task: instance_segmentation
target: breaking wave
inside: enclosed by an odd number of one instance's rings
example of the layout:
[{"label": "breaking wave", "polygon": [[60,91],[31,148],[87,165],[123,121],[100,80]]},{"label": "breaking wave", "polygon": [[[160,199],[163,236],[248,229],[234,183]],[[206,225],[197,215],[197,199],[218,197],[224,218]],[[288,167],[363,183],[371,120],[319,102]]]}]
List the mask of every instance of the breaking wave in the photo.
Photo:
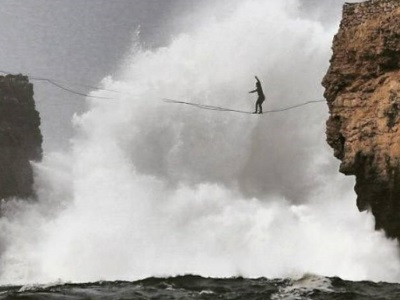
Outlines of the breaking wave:
[{"label": "breaking wave", "polygon": [[[293,0],[278,1],[244,0],[218,10],[224,12],[201,17],[214,10],[209,6],[203,11],[194,13],[200,21],[197,27],[175,38],[168,47],[151,50],[142,49],[139,42],[135,43],[131,54],[123,61],[118,76],[108,76],[102,82],[104,89],[121,91],[115,100],[87,99],[88,111],[74,118],[75,134],[70,152],[47,154],[43,162],[35,164],[36,184],[39,200],[33,203],[17,200],[1,204],[5,215],[0,221],[0,239],[5,242],[0,248],[0,283],[27,283],[63,281],[132,280],[153,276],[173,276],[181,274],[196,274],[215,277],[230,277],[234,276],[280,278],[296,276],[307,272],[356,280],[363,279],[393,281],[399,280],[399,261],[396,243],[385,238],[382,232],[374,232],[372,216],[356,212],[353,180],[337,174],[337,165],[324,141],[324,124],[328,112],[323,104],[261,117],[254,115],[220,113],[166,104],[161,98],[187,99],[193,102],[252,111],[255,99],[247,92],[254,88],[254,74],[261,78],[267,97],[264,107],[272,109],[321,98],[320,81],[327,67],[334,28],[327,28],[298,14],[298,2]],[[109,97],[109,91],[94,91],[91,95]]]}]

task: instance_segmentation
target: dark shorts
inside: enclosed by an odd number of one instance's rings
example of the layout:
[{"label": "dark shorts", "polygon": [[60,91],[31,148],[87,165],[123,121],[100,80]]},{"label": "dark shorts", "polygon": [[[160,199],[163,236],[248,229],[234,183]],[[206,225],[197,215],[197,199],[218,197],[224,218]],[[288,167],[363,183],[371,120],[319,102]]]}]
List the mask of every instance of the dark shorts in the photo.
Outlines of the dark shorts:
[{"label": "dark shorts", "polygon": [[260,96],[257,101],[257,103],[263,103],[265,100],[265,96]]}]

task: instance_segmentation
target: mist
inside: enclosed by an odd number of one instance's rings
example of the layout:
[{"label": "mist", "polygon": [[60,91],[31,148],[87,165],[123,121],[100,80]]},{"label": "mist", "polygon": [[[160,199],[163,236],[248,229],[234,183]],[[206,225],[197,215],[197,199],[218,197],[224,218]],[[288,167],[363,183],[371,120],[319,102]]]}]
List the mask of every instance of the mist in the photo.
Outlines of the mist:
[{"label": "mist", "polygon": [[104,77],[99,84],[108,91],[91,91],[92,96],[113,97],[110,101],[86,99],[87,111],[73,116],[72,124],[74,131],[70,150],[48,153],[42,162],[35,164],[35,186],[39,200],[29,204],[19,199],[1,204],[6,216],[0,220],[0,240],[4,242],[0,250],[0,283],[31,283],[56,281],[132,280],[152,276],[167,276],[189,273],[217,277],[292,277],[307,273],[341,277],[346,279],[398,281],[400,273],[397,244],[385,238],[383,232],[375,232],[372,215],[360,214],[355,207],[354,180],[338,174],[338,165],[325,141],[324,129],[328,109],[323,102],[279,113],[256,115],[211,111],[162,102],[163,97],[247,111],[254,110],[255,96],[247,92],[254,89],[255,74],[261,79],[267,99],[263,110],[271,110],[323,98],[320,82],[328,67],[331,41],[336,29],[334,20],[323,24],[316,11],[310,17],[305,10],[305,3],[295,0],[273,1],[246,0],[206,2],[174,21],[175,26],[185,28],[162,46],[146,47],[139,32],[115,73]]}]

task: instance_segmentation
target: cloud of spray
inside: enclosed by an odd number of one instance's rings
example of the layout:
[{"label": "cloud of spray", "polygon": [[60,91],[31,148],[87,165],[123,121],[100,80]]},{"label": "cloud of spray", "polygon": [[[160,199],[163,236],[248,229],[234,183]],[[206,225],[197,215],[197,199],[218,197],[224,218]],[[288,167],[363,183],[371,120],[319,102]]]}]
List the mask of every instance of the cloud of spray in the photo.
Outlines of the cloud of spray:
[{"label": "cloud of spray", "polygon": [[38,204],[25,205],[17,200],[4,205],[6,217],[0,220],[0,238],[6,242],[0,262],[0,283],[43,282],[59,279],[77,281],[127,279],[193,273],[208,276],[285,277],[308,272],[354,279],[398,280],[400,272],[396,244],[385,239],[382,233],[374,232],[372,216],[356,212],[351,182],[337,174],[337,165],[324,142],[324,124],[327,113],[323,103],[279,114],[261,116],[198,110],[188,107],[162,103],[163,97],[252,111],[255,98],[247,92],[254,88],[254,75],[259,75],[267,95],[265,109],[281,107],[321,98],[320,81],[326,69],[333,32],[325,29],[318,23],[297,16],[298,1],[267,1],[246,0],[238,3],[230,12],[200,23],[192,33],[176,37],[170,46],[152,51],[138,50],[123,63],[119,79],[105,78],[103,83],[106,88],[123,92],[116,101],[92,101],[88,112],[73,119],[77,131],[71,154],[52,155],[36,166],[36,183],[40,200]]}]

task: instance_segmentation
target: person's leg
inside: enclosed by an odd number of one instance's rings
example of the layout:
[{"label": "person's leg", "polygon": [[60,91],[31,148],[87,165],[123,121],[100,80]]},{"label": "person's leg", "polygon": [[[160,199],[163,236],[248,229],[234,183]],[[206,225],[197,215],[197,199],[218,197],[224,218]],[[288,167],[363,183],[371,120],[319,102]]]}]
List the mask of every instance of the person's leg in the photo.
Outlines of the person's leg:
[{"label": "person's leg", "polygon": [[262,109],[262,106],[263,102],[261,101],[260,100],[259,107],[259,113],[262,114],[263,113]]},{"label": "person's leg", "polygon": [[256,113],[262,113],[261,103],[262,102],[258,101],[256,103]]},{"label": "person's leg", "polygon": [[258,111],[258,100],[255,105],[255,112],[253,113],[257,113]]}]

